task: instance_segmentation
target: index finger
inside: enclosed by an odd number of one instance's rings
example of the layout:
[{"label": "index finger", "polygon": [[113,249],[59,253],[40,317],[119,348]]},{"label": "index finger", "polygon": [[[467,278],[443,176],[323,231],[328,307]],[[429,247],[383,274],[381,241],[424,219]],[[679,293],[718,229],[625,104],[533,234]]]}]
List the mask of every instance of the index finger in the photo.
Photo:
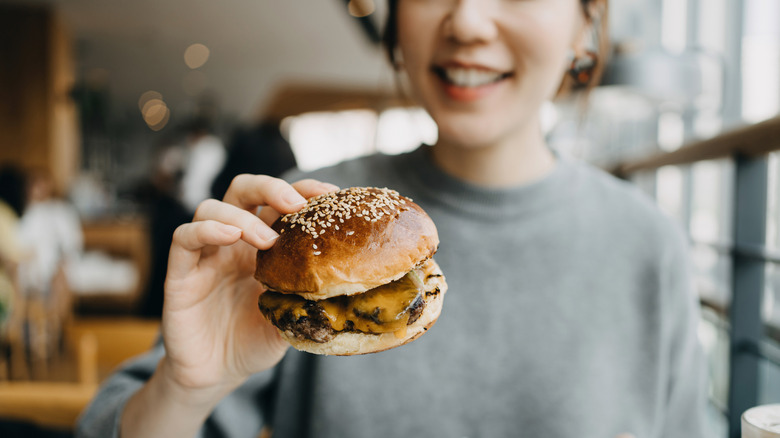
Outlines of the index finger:
[{"label": "index finger", "polygon": [[224,202],[234,205],[246,210],[254,212],[259,206],[269,206],[283,213],[291,213],[297,211],[306,204],[307,200],[289,184],[283,180],[265,175],[257,175],[243,174],[235,177],[231,183],[224,198]]},{"label": "index finger", "polygon": [[[303,196],[308,199],[322,194],[339,190],[338,186],[313,179],[302,179],[291,184],[294,189]],[[272,208],[263,208],[258,215],[266,224],[270,225],[280,216],[279,212]]]}]

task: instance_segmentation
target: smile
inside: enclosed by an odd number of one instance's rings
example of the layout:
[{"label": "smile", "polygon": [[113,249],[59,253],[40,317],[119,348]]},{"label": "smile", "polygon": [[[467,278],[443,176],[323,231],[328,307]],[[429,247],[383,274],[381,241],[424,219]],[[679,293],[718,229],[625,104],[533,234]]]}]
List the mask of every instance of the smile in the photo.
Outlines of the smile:
[{"label": "smile", "polygon": [[474,68],[452,67],[433,67],[433,72],[445,82],[458,87],[469,88],[473,88],[480,87],[495,83],[511,76],[511,73],[504,73]]}]

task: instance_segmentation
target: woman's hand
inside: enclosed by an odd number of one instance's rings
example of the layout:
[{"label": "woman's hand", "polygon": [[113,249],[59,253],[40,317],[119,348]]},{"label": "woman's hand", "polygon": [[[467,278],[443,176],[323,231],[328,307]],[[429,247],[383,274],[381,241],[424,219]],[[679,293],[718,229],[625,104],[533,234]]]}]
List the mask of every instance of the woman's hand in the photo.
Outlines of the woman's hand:
[{"label": "woman's hand", "polygon": [[[120,422],[120,435],[125,438],[149,437],[193,436],[219,401],[252,374],[272,367],[281,359],[288,347],[273,328],[261,315],[256,303],[263,288],[254,280],[256,250],[271,248],[277,236],[269,225],[282,213],[290,213],[300,210],[306,203],[306,198],[339,188],[313,180],[303,180],[291,185],[279,179],[263,176],[240,175],[234,179],[223,201],[207,200],[199,206],[192,223],[182,225],[175,231],[170,252],[163,309],[162,332],[166,354],[149,381],[129,399],[123,410]],[[259,217],[254,213],[262,206]]]},{"label": "woman's hand", "polygon": [[[278,236],[269,226],[280,214],[298,211],[306,204],[306,198],[339,189],[335,186],[312,180],[303,180],[290,185],[279,179],[263,176],[241,175],[234,179],[223,201],[207,200],[200,205],[192,222],[179,227],[174,234],[165,286],[162,332],[167,354],[158,370],[180,389],[210,398],[223,396],[239,385],[251,374],[273,367],[283,357],[288,345],[279,336],[275,328],[266,321],[258,310],[257,299],[263,288],[254,278],[256,250],[270,248]],[[258,217],[254,212],[263,207]]]}]

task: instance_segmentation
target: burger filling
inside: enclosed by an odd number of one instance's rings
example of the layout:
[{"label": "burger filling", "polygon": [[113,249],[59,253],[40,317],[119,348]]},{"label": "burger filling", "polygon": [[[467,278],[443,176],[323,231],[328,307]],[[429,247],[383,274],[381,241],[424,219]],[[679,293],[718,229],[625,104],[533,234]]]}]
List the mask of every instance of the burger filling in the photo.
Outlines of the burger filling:
[{"label": "burger filling", "polygon": [[425,306],[426,294],[422,280],[427,273],[420,269],[414,269],[400,279],[356,295],[335,297],[319,301],[312,301],[295,294],[285,294],[269,291],[261,295],[259,305],[261,312],[276,326],[282,330],[302,339],[307,339],[321,343],[329,341],[339,332],[345,331],[378,334],[394,332],[399,336],[404,337],[407,326],[414,323],[420,316]]}]

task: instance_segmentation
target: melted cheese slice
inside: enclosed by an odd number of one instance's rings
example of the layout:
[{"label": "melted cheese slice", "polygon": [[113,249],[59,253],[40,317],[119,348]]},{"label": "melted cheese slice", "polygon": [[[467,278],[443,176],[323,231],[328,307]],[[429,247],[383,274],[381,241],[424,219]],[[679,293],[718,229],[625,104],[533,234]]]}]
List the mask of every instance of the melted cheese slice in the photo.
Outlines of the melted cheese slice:
[{"label": "melted cheese slice", "polygon": [[398,280],[356,295],[335,297],[320,301],[308,301],[297,295],[276,293],[270,291],[263,294],[260,299],[261,305],[265,312],[270,312],[277,321],[289,312],[295,319],[307,316],[313,305],[319,307],[327,318],[335,331],[341,331],[348,327],[347,323],[350,322],[350,328],[364,333],[385,333],[402,331],[409,324],[410,308],[415,301],[424,299],[424,291],[415,284],[412,274],[422,277],[426,274],[418,270],[416,274],[410,273]]}]

